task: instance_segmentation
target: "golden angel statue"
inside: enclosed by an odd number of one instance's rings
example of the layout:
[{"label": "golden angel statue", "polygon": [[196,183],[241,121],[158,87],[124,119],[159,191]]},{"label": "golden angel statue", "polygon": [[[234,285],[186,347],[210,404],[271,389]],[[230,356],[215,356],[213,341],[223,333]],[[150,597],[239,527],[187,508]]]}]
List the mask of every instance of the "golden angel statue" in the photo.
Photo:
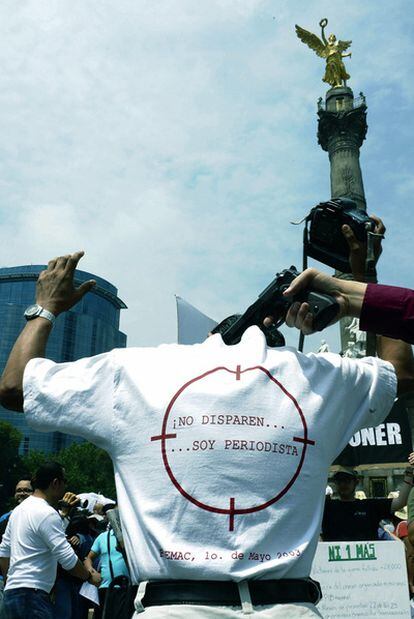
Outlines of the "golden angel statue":
[{"label": "golden angel statue", "polygon": [[346,57],[351,57],[351,52],[343,54],[350,46],[353,41],[345,41],[337,40],[335,34],[330,34],[327,40],[325,36],[325,28],[329,21],[325,18],[319,22],[321,29],[321,36],[322,40],[316,35],[304,29],[297,25],[295,25],[297,36],[321,57],[326,59],[326,69],[323,81],[331,85],[331,87],[338,87],[346,85],[346,80],[350,78],[349,74],[347,73],[342,59]]}]

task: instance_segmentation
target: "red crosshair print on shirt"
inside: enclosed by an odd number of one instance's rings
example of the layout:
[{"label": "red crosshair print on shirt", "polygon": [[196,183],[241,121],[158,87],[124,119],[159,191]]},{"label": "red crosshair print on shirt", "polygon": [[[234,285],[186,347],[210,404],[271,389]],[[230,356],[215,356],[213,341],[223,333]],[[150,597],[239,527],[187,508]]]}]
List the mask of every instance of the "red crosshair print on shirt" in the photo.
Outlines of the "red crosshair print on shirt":
[{"label": "red crosshair print on shirt", "polygon": [[[238,364],[235,370],[223,366],[214,368],[186,382],[174,395],[166,408],[160,434],[151,437],[151,441],[160,442],[163,465],[173,485],[183,497],[199,508],[210,512],[229,516],[229,530],[234,531],[235,516],[255,513],[264,509],[280,500],[290,489],[300,474],[308,447],[315,445],[315,441],[308,438],[308,429],[305,417],[297,401],[279,381],[265,367],[257,366],[242,369]],[[194,469],[213,470],[218,459],[232,469],[230,487],[225,486],[228,481],[213,479],[208,487],[209,479],[202,471],[197,480],[206,478],[205,488],[191,479]],[[246,494],[245,476],[240,468],[247,456],[250,475],[257,474],[253,497],[249,499]],[[201,432],[207,433],[208,440],[198,440]],[[234,379],[243,393],[234,390]],[[213,394],[209,409],[209,394]],[[260,407],[260,402],[267,403]],[[231,390],[230,396],[226,388]]]}]

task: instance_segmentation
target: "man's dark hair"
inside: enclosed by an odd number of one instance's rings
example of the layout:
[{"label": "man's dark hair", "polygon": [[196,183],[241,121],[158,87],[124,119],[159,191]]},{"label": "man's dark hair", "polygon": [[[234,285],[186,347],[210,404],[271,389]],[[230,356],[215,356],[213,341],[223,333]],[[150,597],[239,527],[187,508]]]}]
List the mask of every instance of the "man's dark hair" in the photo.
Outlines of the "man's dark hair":
[{"label": "man's dark hair", "polygon": [[37,470],[32,480],[32,485],[33,489],[46,490],[53,481],[55,479],[64,480],[64,471],[62,465],[57,462],[53,461],[48,461],[41,465]]},{"label": "man's dark hair", "polygon": [[[272,347],[276,347],[285,346],[285,341],[284,337],[277,328],[273,325],[268,327],[263,325],[257,325],[265,335],[267,346]],[[211,332],[213,334],[218,333],[222,334],[223,333],[232,326],[241,315],[239,314],[235,314],[227,317],[218,324]]]},{"label": "man's dark hair", "polygon": [[21,477],[17,480],[16,485],[22,481],[27,481],[31,483],[32,485],[32,478],[30,476],[26,475]]}]

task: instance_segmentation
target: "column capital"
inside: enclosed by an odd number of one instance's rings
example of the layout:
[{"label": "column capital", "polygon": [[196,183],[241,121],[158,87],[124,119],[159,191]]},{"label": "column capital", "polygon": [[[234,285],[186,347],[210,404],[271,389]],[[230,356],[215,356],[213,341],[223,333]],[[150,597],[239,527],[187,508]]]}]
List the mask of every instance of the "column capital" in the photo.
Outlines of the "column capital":
[{"label": "column capital", "polygon": [[320,108],[318,111],[318,142],[324,151],[328,151],[338,138],[344,141],[349,141],[349,147],[360,148],[366,136],[368,126],[366,119],[366,106],[362,105],[351,110],[340,112],[327,111]]}]

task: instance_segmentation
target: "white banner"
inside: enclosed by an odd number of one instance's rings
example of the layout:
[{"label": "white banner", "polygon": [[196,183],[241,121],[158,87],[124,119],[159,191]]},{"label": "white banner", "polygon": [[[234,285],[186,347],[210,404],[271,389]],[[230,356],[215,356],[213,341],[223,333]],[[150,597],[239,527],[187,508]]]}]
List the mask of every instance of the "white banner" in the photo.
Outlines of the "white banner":
[{"label": "white banner", "polygon": [[192,344],[201,343],[207,338],[208,334],[218,323],[207,316],[182,298],[176,295],[178,333],[177,344]]},{"label": "white banner", "polygon": [[372,541],[367,542],[319,542],[310,576],[321,583],[323,597],[317,608],[325,619],[347,619],[357,617],[361,619],[376,619],[380,617],[387,619],[407,619],[411,618],[404,544],[398,541]]}]

